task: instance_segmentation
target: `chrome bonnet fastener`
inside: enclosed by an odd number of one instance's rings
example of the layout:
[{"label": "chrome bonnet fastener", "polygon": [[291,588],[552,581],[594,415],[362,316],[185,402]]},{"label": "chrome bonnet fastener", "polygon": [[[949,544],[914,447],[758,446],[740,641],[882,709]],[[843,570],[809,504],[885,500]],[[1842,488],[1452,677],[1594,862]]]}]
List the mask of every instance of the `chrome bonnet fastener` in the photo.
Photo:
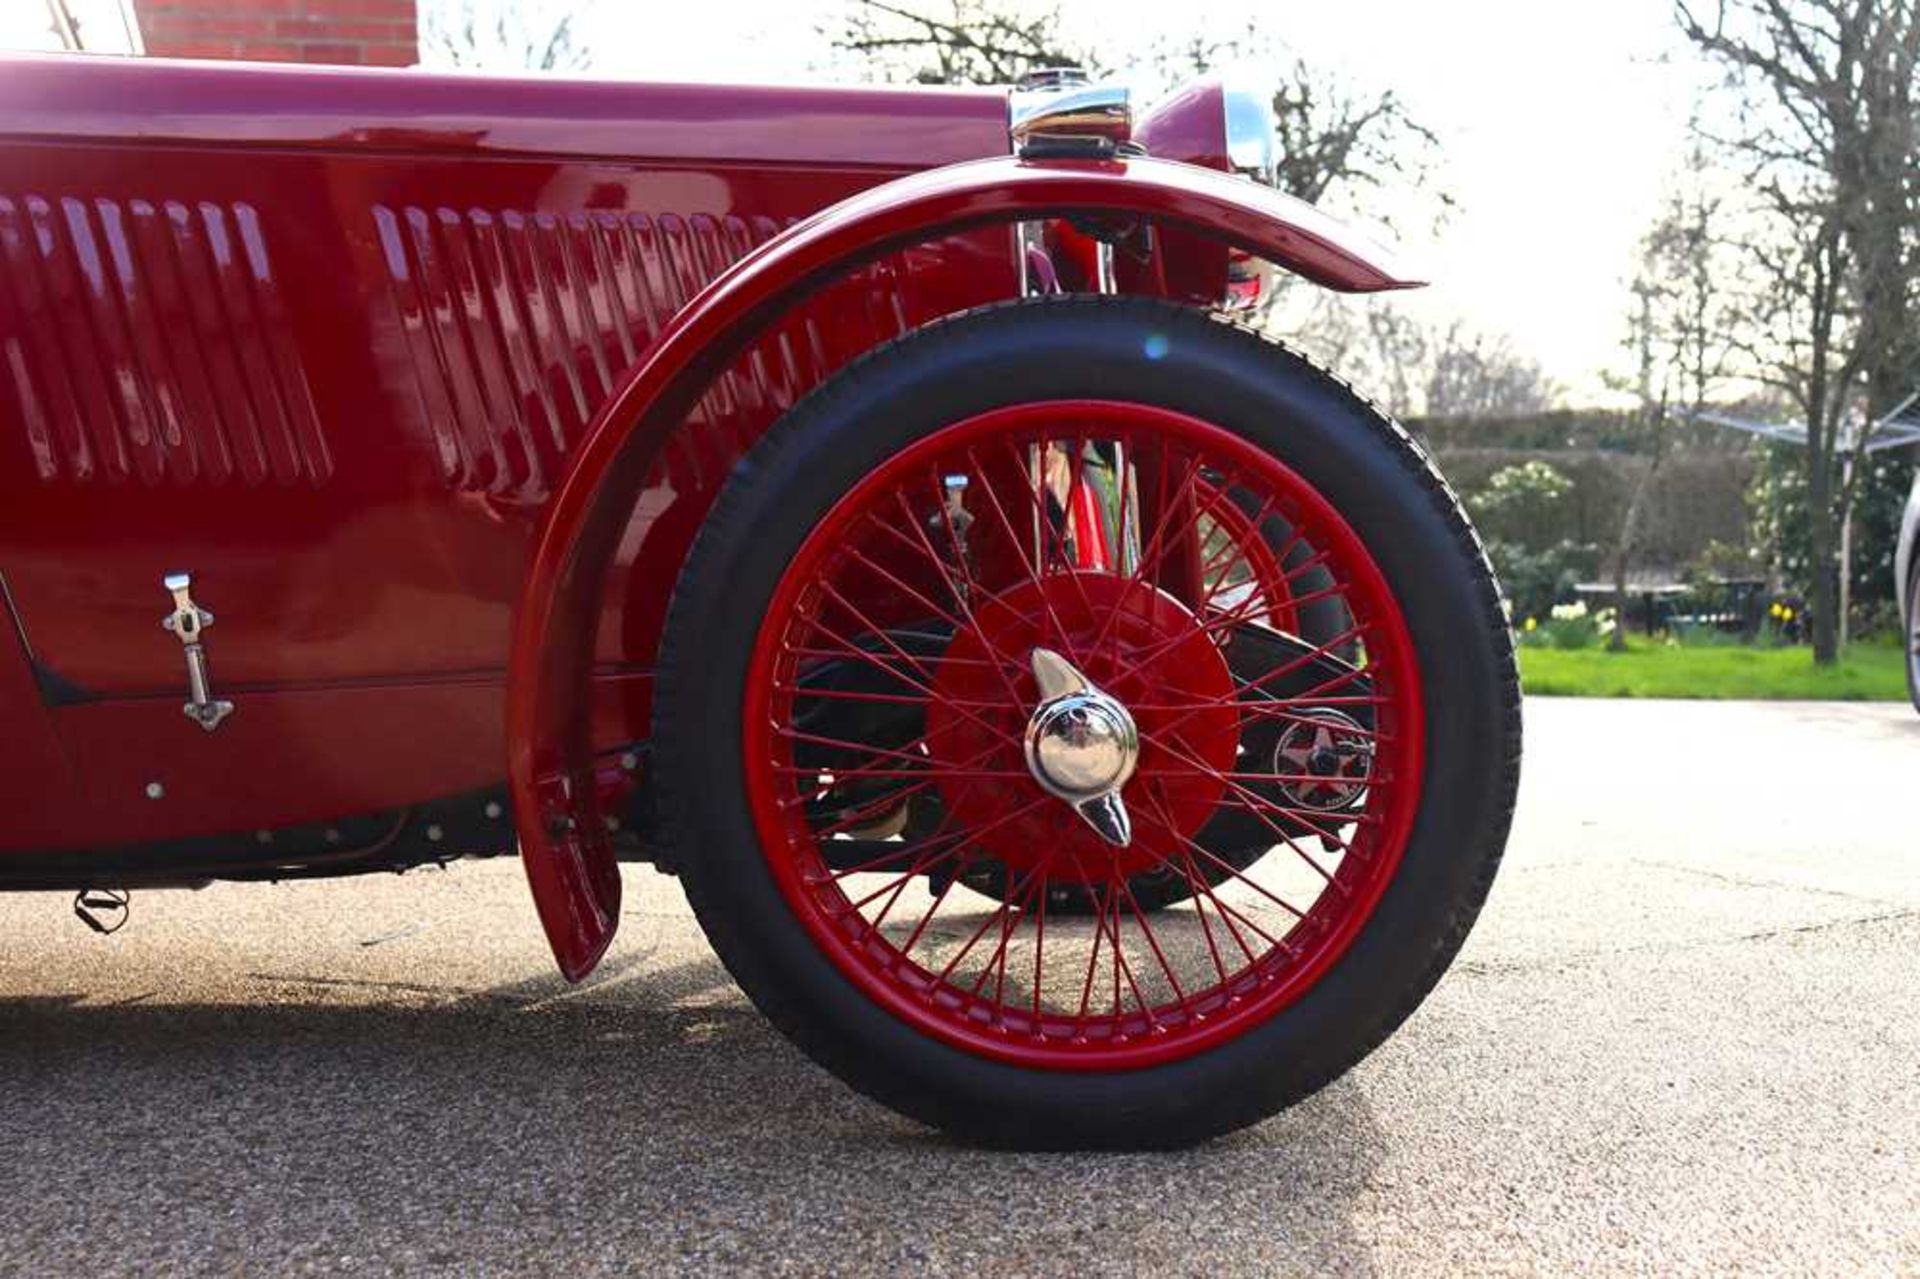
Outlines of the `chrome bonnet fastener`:
[{"label": "chrome bonnet fastener", "polygon": [[1071,805],[1104,840],[1123,849],[1131,844],[1131,821],[1120,792],[1137,767],[1140,751],[1138,730],[1130,713],[1119,701],[1093,685],[1065,658],[1050,649],[1036,647],[1029,659],[1042,699],[1030,717],[1024,736],[1025,761],[1041,788]]},{"label": "chrome bonnet fastener", "polygon": [[163,586],[173,597],[174,611],[163,619],[162,626],[176,636],[183,646],[190,698],[183,706],[183,713],[207,732],[212,733],[234,709],[233,702],[214,698],[211,691],[207,656],[201,638],[205,629],[214,623],[214,616],[194,602],[191,595],[192,574],[183,572],[164,575]]}]

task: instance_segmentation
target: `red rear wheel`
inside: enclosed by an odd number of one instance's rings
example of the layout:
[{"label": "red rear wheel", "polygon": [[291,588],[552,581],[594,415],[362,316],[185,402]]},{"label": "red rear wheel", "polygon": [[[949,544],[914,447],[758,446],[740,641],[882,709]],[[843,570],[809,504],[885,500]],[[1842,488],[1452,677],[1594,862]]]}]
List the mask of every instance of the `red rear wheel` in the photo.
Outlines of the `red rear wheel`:
[{"label": "red rear wheel", "polygon": [[[1437,978],[1479,906],[1503,842],[1517,770],[1517,689],[1494,586],[1459,509],[1403,435],[1333,382],[1262,340],[1174,307],[1112,300],[1001,307],[915,334],[846,371],[760,444],[720,497],[677,589],[659,676],[655,757],[689,899],[730,971],[784,1031],[850,1083],[924,1120],[990,1143],[1048,1146],[1178,1145],[1255,1120],[1324,1084],[1380,1040]],[[1422,673],[1443,652],[1445,680]]]}]

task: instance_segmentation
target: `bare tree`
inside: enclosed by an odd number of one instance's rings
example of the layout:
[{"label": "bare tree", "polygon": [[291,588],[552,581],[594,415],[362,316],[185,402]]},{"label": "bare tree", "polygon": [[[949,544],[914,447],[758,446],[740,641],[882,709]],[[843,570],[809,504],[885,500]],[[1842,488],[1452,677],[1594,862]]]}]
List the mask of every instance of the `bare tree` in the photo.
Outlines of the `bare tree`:
[{"label": "bare tree", "polygon": [[1705,130],[1755,194],[1757,224],[1746,244],[1760,286],[1750,296],[1742,345],[1749,376],[1785,392],[1807,421],[1806,454],[1814,657],[1823,664],[1837,657],[1837,531],[1851,514],[1855,468],[1844,464],[1866,443],[1861,432],[1848,439],[1847,422],[1879,418],[1907,392],[1915,374],[1920,253],[1915,231],[1920,179],[1914,81],[1920,69],[1920,22],[1913,0],[1677,0],[1676,15],[1684,35],[1726,70],[1732,126]]},{"label": "bare tree", "polygon": [[423,61],[431,65],[491,71],[583,71],[592,65],[591,51],[577,39],[576,20],[591,7],[589,3],[570,3],[566,0],[441,0],[425,9],[421,28]]},{"label": "bare tree", "polygon": [[930,84],[1006,85],[1016,83],[1031,71],[1060,67],[1099,68],[1091,50],[1073,46],[1063,38],[1058,6],[1025,15],[995,0],[915,0],[911,5],[890,3],[885,0],[855,0],[838,27],[827,32],[834,49],[856,56],[869,79]]},{"label": "bare tree", "polygon": [[1696,149],[1683,176],[1640,245],[1626,343],[1634,367],[1630,378],[1614,380],[1638,401],[1631,423],[1643,461],[1624,507],[1612,557],[1616,623],[1608,646],[1617,651],[1625,648],[1627,580],[1648,498],[1671,449],[1676,419],[1685,420],[1704,406],[1724,376],[1729,363],[1735,321],[1730,310],[1726,255],[1716,233],[1721,200],[1704,191],[1705,157]]},{"label": "bare tree", "polygon": [[1374,370],[1371,382],[1391,412],[1403,418],[1421,409],[1415,398],[1421,386],[1434,344],[1429,328],[1415,320],[1390,300],[1374,295],[1361,304],[1364,351],[1362,366]]},{"label": "bare tree", "polygon": [[1433,417],[1507,417],[1542,411],[1552,406],[1559,392],[1534,361],[1514,351],[1507,337],[1477,331],[1458,320],[1430,335],[1430,350],[1424,395],[1424,412]]},{"label": "bare tree", "polygon": [[1278,187],[1306,201],[1317,202],[1343,188],[1379,188],[1391,184],[1422,188],[1437,202],[1436,221],[1453,207],[1453,197],[1431,181],[1440,149],[1438,135],[1411,115],[1394,90],[1365,90],[1292,55],[1263,31],[1251,25],[1244,31],[1225,38],[1198,36],[1156,47],[1148,57],[1146,69],[1168,87],[1188,77],[1232,66],[1270,82],[1279,158]]},{"label": "bare tree", "polygon": [[1322,363],[1337,367],[1396,417],[1494,418],[1523,416],[1552,410],[1560,401],[1561,389],[1505,335],[1478,329],[1461,320],[1437,322],[1420,319],[1387,295],[1355,297],[1314,290],[1283,314],[1289,339]]},{"label": "bare tree", "polygon": [[1273,104],[1278,125],[1280,187],[1301,198],[1318,202],[1335,182],[1378,188],[1390,182],[1417,183],[1429,189],[1444,211],[1452,207],[1453,196],[1428,181],[1440,146],[1436,134],[1411,116],[1392,89],[1369,94],[1318,74],[1303,61],[1294,59],[1274,92]]}]

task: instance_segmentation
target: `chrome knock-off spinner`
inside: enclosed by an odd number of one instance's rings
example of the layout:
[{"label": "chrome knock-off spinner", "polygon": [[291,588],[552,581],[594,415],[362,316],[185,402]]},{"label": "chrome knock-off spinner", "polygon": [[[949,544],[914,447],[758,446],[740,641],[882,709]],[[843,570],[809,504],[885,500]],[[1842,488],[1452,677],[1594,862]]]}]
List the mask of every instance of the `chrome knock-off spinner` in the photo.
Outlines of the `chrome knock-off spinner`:
[{"label": "chrome knock-off spinner", "polygon": [[1131,845],[1131,819],[1119,792],[1136,769],[1140,753],[1138,728],[1124,705],[1092,684],[1062,656],[1050,649],[1035,647],[1029,658],[1042,699],[1031,715],[1023,738],[1028,770],[1043,789],[1070,804],[1104,840],[1122,849]]}]

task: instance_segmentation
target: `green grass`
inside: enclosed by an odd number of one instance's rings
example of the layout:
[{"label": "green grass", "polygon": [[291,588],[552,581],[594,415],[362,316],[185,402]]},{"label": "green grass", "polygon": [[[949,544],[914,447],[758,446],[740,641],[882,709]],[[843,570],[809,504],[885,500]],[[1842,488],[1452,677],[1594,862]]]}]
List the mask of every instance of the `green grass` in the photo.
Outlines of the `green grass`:
[{"label": "green grass", "polygon": [[1639,698],[1904,701],[1907,697],[1903,654],[1897,643],[1884,641],[1852,644],[1834,667],[1816,668],[1807,647],[1749,647],[1733,645],[1669,646],[1656,641],[1636,640],[1625,653],[1610,653],[1601,645],[1576,651],[1524,646],[1519,652],[1523,688],[1533,695]]}]

